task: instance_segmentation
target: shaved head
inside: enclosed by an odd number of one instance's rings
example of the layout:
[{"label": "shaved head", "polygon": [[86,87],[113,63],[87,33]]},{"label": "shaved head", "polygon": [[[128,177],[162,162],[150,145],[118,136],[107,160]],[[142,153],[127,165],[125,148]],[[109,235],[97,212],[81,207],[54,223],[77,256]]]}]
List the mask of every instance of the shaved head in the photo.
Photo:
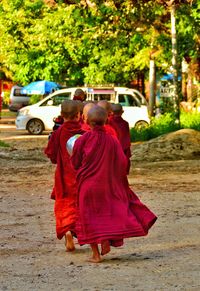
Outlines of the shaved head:
[{"label": "shaved head", "polygon": [[86,98],[86,96],[83,90],[79,88],[77,89],[76,90],[74,94],[73,100],[77,100],[84,101]]},{"label": "shaved head", "polygon": [[106,100],[101,100],[96,104],[99,106],[103,108],[107,111],[108,114],[112,111],[110,102],[109,102]]},{"label": "shaved head", "polygon": [[118,103],[116,104],[113,103],[111,106],[113,114],[117,115],[121,115],[123,113],[123,109],[121,104]]},{"label": "shaved head", "polygon": [[96,125],[104,125],[107,119],[108,115],[105,109],[97,105],[93,106],[88,112],[88,122],[90,126],[94,127]]},{"label": "shaved head", "polygon": [[86,103],[83,108],[82,119],[83,117],[84,122],[87,122],[88,117],[88,113],[90,109],[91,109],[95,106],[97,106],[92,102],[88,102],[90,103]]},{"label": "shaved head", "polygon": [[79,112],[79,107],[77,102],[73,100],[64,100],[61,105],[61,115],[65,118],[71,120],[75,118]]}]

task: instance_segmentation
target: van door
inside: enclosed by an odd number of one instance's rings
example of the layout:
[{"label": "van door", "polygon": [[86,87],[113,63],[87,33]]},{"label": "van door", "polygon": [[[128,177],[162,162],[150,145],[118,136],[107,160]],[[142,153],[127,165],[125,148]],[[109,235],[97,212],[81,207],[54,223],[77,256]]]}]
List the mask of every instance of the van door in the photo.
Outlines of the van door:
[{"label": "van door", "polygon": [[118,93],[116,99],[117,103],[119,103],[123,106],[124,114],[123,112],[123,117],[129,124],[130,128],[135,126],[137,123],[143,121],[141,122],[149,123],[148,111],[147,106],[142,105],[140,100],[133,94],[121,93],[122,92]]}]

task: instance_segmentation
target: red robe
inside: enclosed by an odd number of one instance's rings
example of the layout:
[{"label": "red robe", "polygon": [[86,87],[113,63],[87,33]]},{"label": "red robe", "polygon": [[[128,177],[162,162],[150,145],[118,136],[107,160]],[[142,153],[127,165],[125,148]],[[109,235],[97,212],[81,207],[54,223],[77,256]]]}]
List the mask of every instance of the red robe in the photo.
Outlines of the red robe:
[{"label": "red robe", "polygon": [[115,130],[117,134],[117,136],[119,140],[123,150],[127,158],[128,164],[127,169],[127,173],[128,175],[130,170],[130,166],[131,148],[130,150],[131,144],[130,131],[129,127],[129,123],[126,121],[120,116],[115,115],[111,115],[109,119],[109,123]]},{"label": "red robe", "polygon": [[75,232],[75,228],[77,203],[77,194],[76,173],[74,169],[71,164],[69,155],[66,148],[66,143],[69,138],[76,134],[81,134],[83,133],[79,122],[73,121],[68,121],[61,125],[57,130],[53,132],[46,148],[45,153],[52,163],[57,164],[55,172],[55,177],[53,190],[51,194],[51,198],[55,200],[55,204],[54,209],[56,221],[56,231],[58,239],[62,238],[68,230]]},{"label": "red robe", "polygon": [[[107,133],[108,133],[117,138],[117,134],[115,130],[111,125],[107,124],[104,125],[104,126]],[[84,123],[81,125],[82,130],[85,132],[92,130],[90,129],[92,128],[88,125],[90,124]]]},{"label": "red robe", "polygon": [[78,203],[78,218],[76,231],[80,245],[94,243],[100,243],[104,240],[109,240],[111,245],[118,246],[123,244],[123,239],[128,237],[143,236],[147,234],[149,229],[156,221],[156,217],[139,199],[129,188],[126,172],[127,164],[127,160],[120,145],[118,140],[107,133],[103,127],[97,126],[92,130],[87,132],[75,142],[73,153],[71,160],[73,165],[77,171],[77,177],[79,198]]}]

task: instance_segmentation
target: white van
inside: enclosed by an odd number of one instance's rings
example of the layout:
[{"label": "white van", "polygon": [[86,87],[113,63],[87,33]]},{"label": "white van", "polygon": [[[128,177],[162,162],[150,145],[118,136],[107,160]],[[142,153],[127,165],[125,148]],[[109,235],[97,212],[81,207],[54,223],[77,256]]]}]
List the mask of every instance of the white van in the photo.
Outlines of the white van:
[{"label": "white van", "polygon": [[21,94],[21,89],[24,87],[14,86],[11,89],[9,101],[9,105],[8,107],[10,111],[14,111],[15,112],[22,108],[23,107],[29,105],[30,95],[28,96],[24,94]]},{"label": "white van", "polygon": [[[18,115],[16,119],[16,128],[22,130],[28,130],[30,134],[36,135],[40,134],[44,131],[51,131],[54,125],[53,118],[58,116],[60,113],[60,106],[63,100],[69,99],[73,99],[74,93],[77,88],[67,88],[56,91],[45,98],[39,102],[33,105],[25,107],[19,110]],[[124,112],[123,114],[123,118],[128,121],[130,128],[137,126],[143,126],[149,124],[150,120],[149,121],[147,102],[143,95],[137,90],[123,87],[84,87],[80,88],[85,92],[87,97],[86,100],[92,100],[96,101],[103,100],[107,100],[114,103],[118,103],[122,104]]]}]

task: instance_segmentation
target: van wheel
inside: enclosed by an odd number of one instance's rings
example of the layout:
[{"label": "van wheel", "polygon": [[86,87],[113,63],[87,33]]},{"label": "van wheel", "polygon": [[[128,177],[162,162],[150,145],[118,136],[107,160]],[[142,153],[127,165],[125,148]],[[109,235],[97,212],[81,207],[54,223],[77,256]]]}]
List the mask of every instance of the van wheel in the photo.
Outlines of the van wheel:
[{"label": "van wheel", "polygon": [[42,121],[38,119],[33,119],[29,121],[27,125],[27,129],[30,134],[35,135],[39,135],[43,132],[44,128],[44,125]]},{"label": "van wheel", "polygon": [[135,128],[138,129],[144,128],[148,126],[149,125],[148,122],[141,120],[142,121],[138,121],[135,125]]}]

